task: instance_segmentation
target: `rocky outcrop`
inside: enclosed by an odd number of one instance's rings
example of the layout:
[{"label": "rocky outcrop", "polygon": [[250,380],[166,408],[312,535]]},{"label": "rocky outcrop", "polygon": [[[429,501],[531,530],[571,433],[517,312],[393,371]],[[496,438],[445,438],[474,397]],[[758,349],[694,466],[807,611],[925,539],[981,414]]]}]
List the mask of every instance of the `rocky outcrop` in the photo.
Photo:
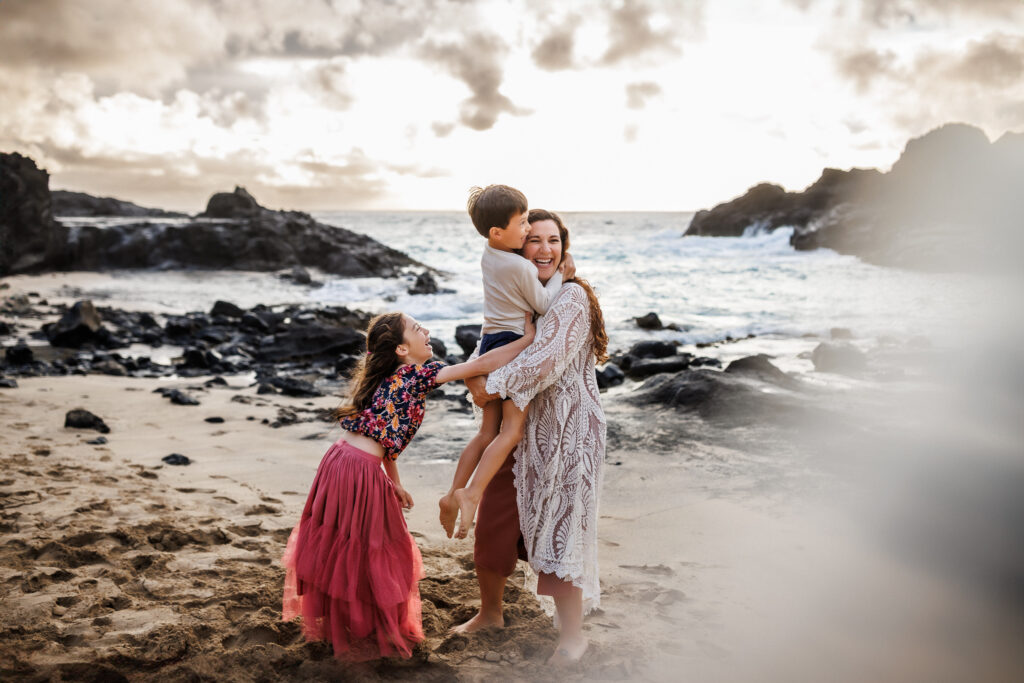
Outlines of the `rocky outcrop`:
[{"label": "rocky outcrop", "polygon": [[68,230],[53,219],[50,194],[48,187],[49,177],[46,171],[38,168],[32,159],[16,154],[0,153],[0,276],[58,269],[64,267]]},{"label": "rocky outcrop", "polygon": [[106,227],[78,226],[72,228],[68,260],[72,269],[91,270],[134,268],[185,269],[191,268],[272,271],[302,266],[345,277],[396,276],[405,266],[420,265],[411,258],[364,235],[320,223],[307,214],[293,211],[272,211],[261,208],[257,214],[245,219],[209,220],[182,225],[153,223]]},{"label": "rocky outcrop", "polygon": [[186,223],[163,223],[151,219],[138,223],[100,227],[95,225],[65,226],[54,220],[47,173],[19,154],[0,154],[0,275],[53,270],[97,270],[127,268],[196,269],[227,269],[269,271],[306,267],[345,277],[396,276],[407,266],[423,266],[415,260],[364,235],[317,222],[309,214],[293,211],[273,211],[260,206],[244,189],[238,188],[232,193],[220,193],[212,197],[202,220]]},{"label": "rocky outcrop", "polygon": [[187,214],[160,209],[143,207],[130,202],[109,197],[96,197],[85,193],[59,190],[55,190],[51,192],[52,214],[59,217],[106,217],[110,216],[129,217],[167,217],[188,218]]},{"label": "rocky outcrop", "polygon": [[264,210],[257,202],[253,196],[240,186],[236,186],[233,192],[229,193],[224,192],[214,194],[208,202],[206,210],[199,216],[210,218],[233,218],[242,219],[255,217]]},{"label": "rocky outcrop", "polygon": [[752,231],[771,231],[784,226],[795,229],[790,241],[798,251],[825,247],[881,265],[945,270],[1014,264],[1011,258],[1024,243],[1019,226],[1024,207],[1024,135],[1008,133],[992,144],[981,130],[964,124],[948,124],[908,143],[901,156],[888,173],[862,169],[846,171],[826,169],[820,178],[803,192],[787,192],[777,185],[759,184],[739,198],[695,214],[686,235],[739,236]]}]

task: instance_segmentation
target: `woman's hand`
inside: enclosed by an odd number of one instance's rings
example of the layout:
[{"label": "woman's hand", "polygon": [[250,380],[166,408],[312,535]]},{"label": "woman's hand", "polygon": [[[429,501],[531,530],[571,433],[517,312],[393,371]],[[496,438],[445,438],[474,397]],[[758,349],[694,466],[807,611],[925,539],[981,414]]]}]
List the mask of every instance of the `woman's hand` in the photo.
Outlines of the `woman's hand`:
[{"label": "woman's hand", "polygon": [[523,336],[528,342],[532,342],[535,336],[536,328],[533,318],[532,310],[525,315],[524,330],[524,334]]},{"label": "woman's hand", "polygon": [[486,380],[485,376],[476,376],[465,379],[465,383],[473,398],[473,402],[478,406],[482,408],[488,403],[501,397],[496,394],[488,394],[486,391]]},{"label": "woman's hand", "polygon": [[559,268],[562,272],[563,276],[563,281],[567,281],[573,279],[576,274],[576,270],[573,258],[571,254],[567,252],[560,265]]},{"label": "woman's hand", "polygon": [[395,484],[394,487],[395,494],[399,501],[401,506],[405,509],[410,509],[413,507],[414,503],[412,496],[399,484]]}]

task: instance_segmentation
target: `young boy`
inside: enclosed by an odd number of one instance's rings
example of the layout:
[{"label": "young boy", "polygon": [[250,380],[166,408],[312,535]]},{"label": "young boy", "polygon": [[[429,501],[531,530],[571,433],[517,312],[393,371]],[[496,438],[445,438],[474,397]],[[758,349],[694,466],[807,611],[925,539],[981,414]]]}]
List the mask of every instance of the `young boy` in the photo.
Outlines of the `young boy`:
[{"label": "young boy", "polygon": [[[526,198],[519,190],[503,185],[491,185],[483,189],[476,187],[471,190],[467,208],[476,230],[488,240],[481,260],[484,288],[484,319],[479,354],[522,338],[525,314],[531,311],[544,315],[563,282],[563,272],[556,272],[545,285],[540,284],[535,266],[515,252],[524,245],[529,229],[527,218],[528,206]],[[456,538],[465,538],[472,523],[484,489],[521,439],[525,420],[525,411],[519,410],[511,400],[489,402],[483,409],[483,419],[480,429],[461,454],[451,489],[440,501],[440,522],[451,538],[456,517],[461,516]],[[468,487],[463,488],[474,470],[473,481]]]}]

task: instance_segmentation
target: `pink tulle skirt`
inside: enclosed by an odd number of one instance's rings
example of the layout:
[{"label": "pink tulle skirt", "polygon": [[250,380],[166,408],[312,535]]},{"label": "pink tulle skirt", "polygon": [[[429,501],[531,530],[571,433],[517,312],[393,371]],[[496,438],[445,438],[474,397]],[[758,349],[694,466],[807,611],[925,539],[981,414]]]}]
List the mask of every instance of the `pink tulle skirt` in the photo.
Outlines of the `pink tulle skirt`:
[{"label": "pink tulle skirt", "polygon": [[380,458],[339,440],[327,451],[317,471],[300,520],[291,533],[282,561],[287,570],[283,598],[283,619],[287,621],[302,614],[305,636],[311,640],[330,640],[336,657],[349,661],[363,661],[388,656],[410,657],[414,645],[423,639],[420,598],[417,583],[423,576],[421,555],[409,532],[391,482],[382,469]]}]

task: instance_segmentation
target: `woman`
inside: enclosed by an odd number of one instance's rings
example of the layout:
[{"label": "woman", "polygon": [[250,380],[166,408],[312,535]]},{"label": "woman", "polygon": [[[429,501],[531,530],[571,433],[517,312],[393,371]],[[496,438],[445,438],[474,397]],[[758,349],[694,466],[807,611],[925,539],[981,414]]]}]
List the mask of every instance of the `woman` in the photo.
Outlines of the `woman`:
[{"label": "woman", "polygon": [[[483,380],[467,382],[477,401],[510,397],[520,408],[530,405],[522,441],[486,489],[477,514],[474,554],[482,604],[477,615],[454,630],[468,633],[489,626],[503,626],[502,599],[504,584],[515,568],[516,559],[527,559],[538,576],[538,593],[553,596],[561,630],[556,650],[550,662],[557,665],[578,661],[588,646],[582,632],[582,614],[599,605],[596,526],[606,431],[595,375],[595,362],[606,360],[607,339],[597,298],[585,280],[566,281],[546,315],[539,320],[534,342],[512,362],[489,375],[483,390]],[[542,283],[554,274],[569,248],[569,232],[556,213],[535,209],[528,212],[531,229],[521,253],[536,266]],[[452,489],[466,485],[456,480]]]}]

